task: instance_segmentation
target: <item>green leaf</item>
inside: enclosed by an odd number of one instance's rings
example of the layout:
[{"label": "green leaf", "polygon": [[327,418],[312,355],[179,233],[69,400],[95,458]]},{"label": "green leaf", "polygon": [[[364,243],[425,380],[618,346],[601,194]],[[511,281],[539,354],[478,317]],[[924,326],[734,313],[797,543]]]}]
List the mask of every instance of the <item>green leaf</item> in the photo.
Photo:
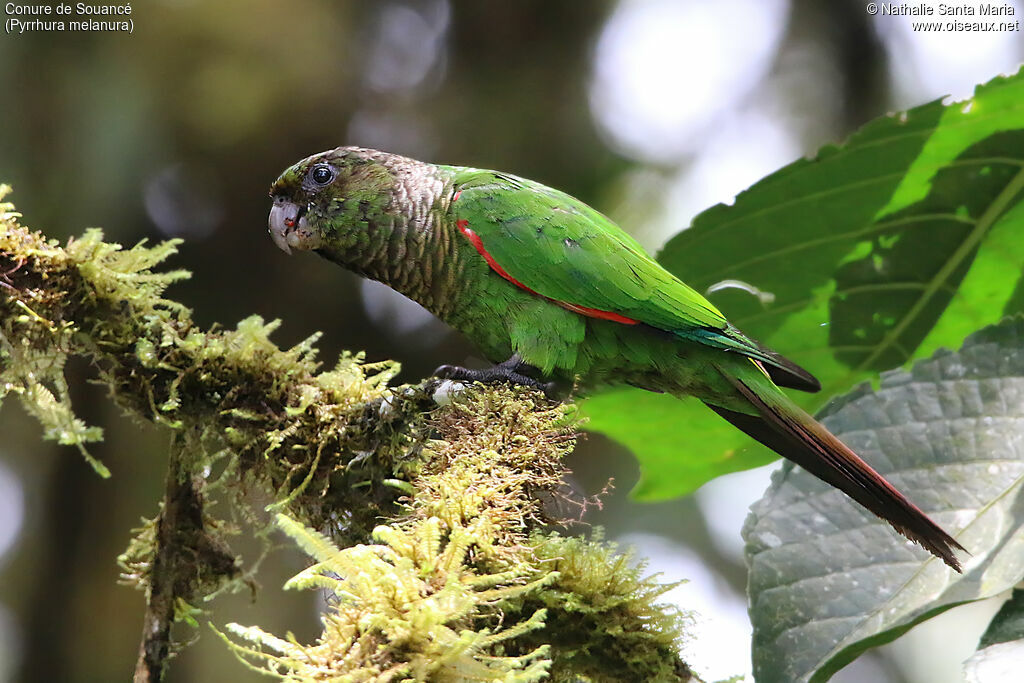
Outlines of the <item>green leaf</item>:
[{"label": "green leaf", "polygon": [[[812,371],[825,385],[822,394],[795,397],[809,409],[882,371],[928,355],[941,346],[957,346],[967,333],[1024,308],[1024,239],[1024,209],[1019,202],[1024,188],[1024,72],[979,86],[970,101],[945,105],[938,101],[869,122],[842,146],[825,146],[814,159],[802,159],[772,174],[738,196],[733,206],[718,205],[699,215],[692,226],[669,241],[658,257],[664,266],[700,291],[727,280],[738,280],[774,297],[770,304],[737,286],[717,289],[710,297],[739,328]],[[655,413],[637,390],[624,390],[591,399],[583,408],[592,417],[588,429],[604,433],[634,450],[644,473],[634,495],[652,500],[688,493],[716,475],[757,465],[775,456],[761,448],[756,455],[722,456],[748,442],[716,433],[717,417],[702,408],[659,398]],[[683,424],[698,447],[677,437]],[[633,429],[634,422],[648,425],[642,434]]]},{"label": "green leaf", "polygon": [[993,618],[979,642],[979,650],[996,644],[1024,639],[1024,589],[1019,588],[1014,590],[1010,598]]},{"label": "green leaf", "polygon": [[916,624],[958,604],[991,597],[1009,589],[1024,577],[1024,398],[1024,318],[1018,317],[970,336],[958,353],[943,351],[905,371],[884,373],[877,392],[863,385],[830,406],[823,423],[972,552],[960,576],[845,497],[802,470],[787,464],[777,473],[763,499],[753,506],[744,528],[749,572],[748,592],[754,629],[753,652],[755,678],[759,681],[824,681],[867,649],[892,640]]},{"label": "green leaf", "polygon": [[629,447],[641,463],[640,479],[631,494],[635,497],[646,500],[661,500],[688,493],[721,474],[766,464],[779,456],[764,448],[746,449],[751,440],[743,433],[715,415],[700,401],[628,388],[598,394],[585,400],[581,408],[590,421],[584,424],[586,430],[601,432]]}]

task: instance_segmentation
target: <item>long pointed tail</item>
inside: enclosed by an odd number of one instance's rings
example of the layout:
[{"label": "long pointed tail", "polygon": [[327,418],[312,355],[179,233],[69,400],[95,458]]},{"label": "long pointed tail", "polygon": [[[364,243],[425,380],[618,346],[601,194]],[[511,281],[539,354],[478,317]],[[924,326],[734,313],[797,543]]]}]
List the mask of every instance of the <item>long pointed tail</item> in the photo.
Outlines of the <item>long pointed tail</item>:
[{"label": "long pointed tail", "polygon": [[[873,513],[888,522],[901,534],[919,544],[959,573],[963,571],[953,549],[965,550],[962,546],[828,430],[787,398],[774,386],[768,391],[757,392],[750,384],[759,385],[763,380],[744,381],[720,369],[723,374],[760,414],[754,415],[733,411],[708,403],[709,407],[742,431],[817,477],[842,491]],[[763,383],[771,382],[766,376]]]}]

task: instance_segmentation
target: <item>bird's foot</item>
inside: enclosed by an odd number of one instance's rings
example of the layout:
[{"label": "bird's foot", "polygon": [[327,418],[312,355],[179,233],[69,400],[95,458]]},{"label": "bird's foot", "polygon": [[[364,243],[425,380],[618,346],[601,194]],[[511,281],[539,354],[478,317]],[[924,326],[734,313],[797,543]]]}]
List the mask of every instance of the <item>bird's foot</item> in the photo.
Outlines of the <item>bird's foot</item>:
[{"label": "bird's foot", "polygon": [[490,368],[479,370],[468,369],[460,366],[444,365],[437,368],[433,374],[437,377],[459,381],[489,383],[500,381],[526,386],[543,392],[550,397],[555,395],[555,382],[542,382],[524,374],[523,371],[529,367],[516,352],[511,358]]}]

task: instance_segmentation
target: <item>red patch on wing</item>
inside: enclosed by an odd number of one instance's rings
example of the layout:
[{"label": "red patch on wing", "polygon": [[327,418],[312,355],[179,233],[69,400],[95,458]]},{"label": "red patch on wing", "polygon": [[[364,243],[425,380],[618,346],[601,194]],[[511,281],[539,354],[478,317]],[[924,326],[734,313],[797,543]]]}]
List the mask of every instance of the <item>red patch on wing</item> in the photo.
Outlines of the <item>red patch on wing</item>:
[{"label": "red patch on wing", "polygon": [[544,296],[509,275],[485,248],[480,237],[473,230],[468,227],[469,223],[468,219],[458,219],[456,224],[462,234],[467,238],[477,251],[485,260],[491,269],[503,278],[520,288],[530,293],[544,298],[570,311],[589,317],[617,322],[622,324],[633,325],[638,324],[638,321],[613,312],[581,306]]},{"label": "red patch on wing", "polygon": [[607,320],[629,325],[637,325],[638,321],[613,312],[580,306],[570,303],[552,300],[555,303],[571,311],[590,317]]},{"label": "red patch on wing", "polygon": [[460,219],[456,223],[461,233],[466,236],[477,251],[486,261],[491,268],[502,277],[517,286],[533,294],[538,294],[536,292],[511,276],[504,270],[486,250],[479,235],[469,228],[467,219]]}]

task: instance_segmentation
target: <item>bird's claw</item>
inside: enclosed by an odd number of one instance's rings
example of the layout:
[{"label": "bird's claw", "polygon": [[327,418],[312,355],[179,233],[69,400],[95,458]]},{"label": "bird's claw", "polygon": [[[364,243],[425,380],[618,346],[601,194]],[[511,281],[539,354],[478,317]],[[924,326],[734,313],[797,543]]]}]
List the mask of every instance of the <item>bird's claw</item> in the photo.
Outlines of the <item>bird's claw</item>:
[{"label": "bird's claw", "polygon": [[553,382],[542,382],[524,374],[520,370],[527,365],[517,355],[507,360],[490,368],[482,370],[475,370],[453,365],[442,365],[435,370],[433,375],[439,378],[467,382],[491,383],[497,381],[526,386],[544,393],[550,397],[554,397],[557,385]]},{"label": "bird's claw", "polygon": [[456,380],[461,378],[456,375],[466,371],[466,369],[458,366],[449,365],[442,365],[435,369],[432,376],[442,379],[451,379]]}]

